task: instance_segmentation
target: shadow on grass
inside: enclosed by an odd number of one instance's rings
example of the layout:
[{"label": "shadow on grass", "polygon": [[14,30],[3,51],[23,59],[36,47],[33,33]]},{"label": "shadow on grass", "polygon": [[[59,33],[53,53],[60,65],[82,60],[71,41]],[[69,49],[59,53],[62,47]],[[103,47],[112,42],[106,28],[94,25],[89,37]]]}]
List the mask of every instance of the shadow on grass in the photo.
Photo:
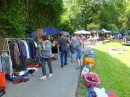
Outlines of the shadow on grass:
[{"label": "shadow on grass", "polygon": [[[108,91],[116,94],[120,97],[129,97],[130,93],[130,87],[129,89],[130,83],[130,68],[128,67],[122,62],[116,58],[112,57],[110,54],[100,51],[96,49],[93,49],[94,53],[95,51],[96,58],[95,63],[95,67],[93,71],[94,72],[97,74],[101,82],[99,85],[99,87],[103,87]],[[88,95],[88,87],[86,86],[84,78],[81,78],[80,76],[78,91],[79,95],[76,97],[87,97]]]}]

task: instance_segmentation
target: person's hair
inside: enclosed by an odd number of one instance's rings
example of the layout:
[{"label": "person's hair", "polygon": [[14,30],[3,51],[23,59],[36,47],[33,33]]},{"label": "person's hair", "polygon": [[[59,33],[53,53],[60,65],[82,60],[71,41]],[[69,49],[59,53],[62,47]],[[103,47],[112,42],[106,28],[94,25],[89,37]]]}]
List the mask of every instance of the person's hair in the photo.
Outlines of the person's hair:
[{"label": "person's hair", "polygon": [[81,34],[78,35],[81,39],[82,35]]},{"label": "person's hair", "polygon": [[43,28],[38,28],[35,30],[39,31],[43,31]]},{"label": "person's hair", "polygon": [[41,37],[43,41],[48,40],[48,36],[46,35],[42,35]]},{"label": "person's hair", "polygon": [[67,37],[70,37],[70,35],[67,35]]},{"label": "person's hair", "polygon": [[63,34],[61,31],[59,34],[60,37],[64,35]]}]

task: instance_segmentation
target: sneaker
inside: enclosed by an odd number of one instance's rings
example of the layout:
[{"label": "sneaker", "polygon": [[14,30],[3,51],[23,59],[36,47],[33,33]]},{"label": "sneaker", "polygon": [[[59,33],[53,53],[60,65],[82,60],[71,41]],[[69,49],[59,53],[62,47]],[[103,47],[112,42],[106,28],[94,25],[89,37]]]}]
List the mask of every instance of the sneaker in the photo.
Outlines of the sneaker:
[{"label": "sneaker", "polygon": [[84,66],[80,66],[81,70],[83,67]]},{"label": "sneaker", "polygon": [[83,66],[79,66],[75,69],[81,69],[82,67]]},{"label": "sneaker", "polygon": [[44,77],[39,78],[39,80],[46,80],[46,77],[42,76]]},{"label": "sneaker", "polygon": [[52,76],[52,74],[49,74],[48,78],[51,78]]},{"label": "sneaker", "polygon": [[63,64],[66,65],[68,65],[68,63]]},{"label": "sneaker", "polygon": [[73,60],[70,61],[73,62]]},{"label": "sneaker", "polygon": [[61,68],[63,68],[63,65],[61,65]]}]

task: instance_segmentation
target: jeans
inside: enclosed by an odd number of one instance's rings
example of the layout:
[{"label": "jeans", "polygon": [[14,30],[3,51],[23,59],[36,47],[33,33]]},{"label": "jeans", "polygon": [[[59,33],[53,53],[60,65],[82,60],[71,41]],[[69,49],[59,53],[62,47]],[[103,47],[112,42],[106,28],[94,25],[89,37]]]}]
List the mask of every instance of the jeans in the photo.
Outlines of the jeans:
[{"label": "jeans", "polygon": [[80,59],[78,60],[82,59],[82,51],[77,51],[76,59]]},{"label": "jeans", "polygon": [[[67,56],[68,52],[68,48],[61,48],[61,65],[66,64],[67,64],[67,58],[68,54]],[[65,60],[64,61],[64,59],[65,59]]]},{"label": "jeans", "polygon": [[70,47],[72,48],[70,48],[71,55],[71,59],[74,59],[75,55],[75,50],[76,52],[75,48]]},{"label": "jeans", "polygon": [[44,77],[45,75],[46,77],[46,67],[45,66],[46,62],[47,62],[49,69],[50,73],[54,72],[52,70],[51,58],[41,58],[42,71]]}]

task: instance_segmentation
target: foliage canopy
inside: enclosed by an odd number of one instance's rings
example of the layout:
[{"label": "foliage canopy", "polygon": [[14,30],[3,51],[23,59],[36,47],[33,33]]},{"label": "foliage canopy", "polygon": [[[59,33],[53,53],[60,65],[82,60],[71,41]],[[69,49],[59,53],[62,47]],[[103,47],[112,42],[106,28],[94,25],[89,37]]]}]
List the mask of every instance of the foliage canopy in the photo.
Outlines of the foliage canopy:
[{"label": "foliage canopy", "polygon": [[5,36],[12,37],[25,37],[27,33],[28,34],[36,30],[36,28],[44,28],[48,26],[52,26],[60,30],[66,31],[72,33],[76,30],[90,30],[94,28],[95,28],[101,29],[104,28],[108,30],[116,29],[114,30],[130,29],[130,9],[129,4],[130,6],[130,0],[129,2],[125,0],[0,0],[0,34]]}]

